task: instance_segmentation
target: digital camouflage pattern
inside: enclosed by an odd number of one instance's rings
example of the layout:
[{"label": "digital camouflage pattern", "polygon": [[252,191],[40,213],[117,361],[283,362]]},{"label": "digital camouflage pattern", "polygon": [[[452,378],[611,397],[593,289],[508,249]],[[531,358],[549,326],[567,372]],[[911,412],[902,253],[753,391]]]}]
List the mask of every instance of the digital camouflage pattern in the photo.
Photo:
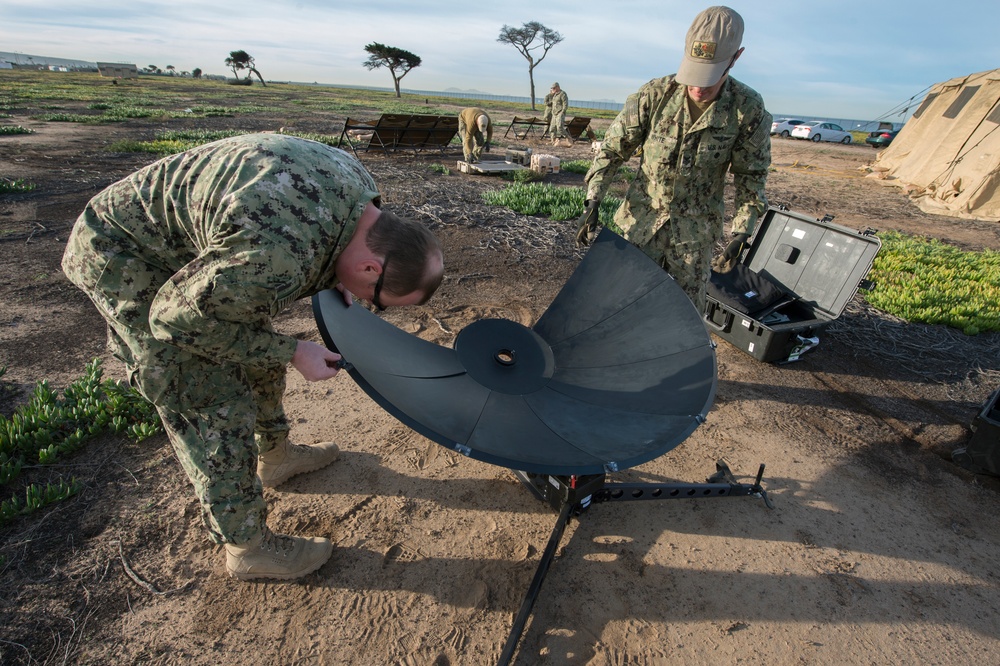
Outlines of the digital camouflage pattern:
[{"label": "digital camouflage pattern", "polygon": [[290,302],[336,286],[335,259],[350,240],[365,206],[378,196],[375,183],[359,162],[347,153],[320,143],[287,136],[259,134],[220,140],[156,162],[114,184],[93,198],[76,222],[64,253],[63,268],[69,278],[88,294],[108,322],[110,349],[127,364],[130,383],[157,407],[170,440],[201,501],[205,522],[216,542],[242,543],[258,533],[267,515],[256,467],[256,455],[287,439],[289,426],[282,407],[286,368],[296,348],[296,339],[273,331],[272,318]]},{"label": "digital camouflage pattern", "polygon": [[568,96],[566,92],[560,89],[558,92],[552,93],[551,104],[551,113],[547,133],[554,139],[566,138],[565,118],[568,107]]},{"label": "digital camouflage pattern", "polygon": [[485,137],[479,129],[477,122],[478,117],[482,115],[489,116],[483,109],[470,106],[459,113],[459,135],[462,139],[464,160],[468,162],[479,162],[486,144],[492,141],[493,131],[493,124],[490,120]]},{"label": "digital camouflage pattern", "polygon": [[627,239],[664,267],[703,312],[714,243],[722,235],[725,209],[723,192],[727,170],[733,172],[735,189],[735,211],[731,231],[751,233],[759,216],[766,211],[765,185],[770,163],[770,127],[772,120],[759,94],[730,76],[713,104],[693,123],[688,108],[685,88],[670,76],[650,81],[627,99],[625,106],[606,132],[601,148],[586,176],[588,199],[602,200],[620,166],[641,147],[642,155],[639,169],[613,219]]}]

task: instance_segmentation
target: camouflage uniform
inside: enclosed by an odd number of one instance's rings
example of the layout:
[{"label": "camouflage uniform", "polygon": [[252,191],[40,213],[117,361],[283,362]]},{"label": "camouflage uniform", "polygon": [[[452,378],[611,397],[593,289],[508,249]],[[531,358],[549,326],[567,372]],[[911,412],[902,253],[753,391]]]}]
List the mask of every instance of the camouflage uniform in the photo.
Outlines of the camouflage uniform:
[{"label": "camouflage uniform", "polygon": [[565,118],[568,107],[568,97],[564,90],[560,90],[552,94],[551,105],[551,114],[547,133],[553,139],[567,138],[567,134],[565,124]]},{"label": "camouflage uniform", "polygon": [[296,339],[273,331],[271,320],[287,303],[336,285],[335,259],[351,238],[366,204],[378,197],[374,182],[358,161],[339,149],[297,138],[262,134],[225,139],[158,161],[107,188],[91,200],[72,231],[62,263],[67,276],[89,295],[109,324],[110,349],[126,363],[130,383],[157,407],[172,445],[201,502],[205,522],[216,542],[243,543],[259,532],[266,519],[266,507],[256,469],[257,456],[287,439],[289,426],[282,407],[286,368],[296,348]]},{"label": "camouflage uniform", "polygon": [[544,100],[544,110],[542,120],[545,124],[545,133],[547,134],[548,130],[548,126],[551,120],[552,114],[552,102],[553,94],[550,92],[545,95]]},{"label": "camouflage uniform", "polygon": [[477,122],[479,116],[484,115],[489,118],[488,114],[481,108],[470,107],[463,110],[459,115],[459,134],[463,143],[463,154],[466,162],[479,162],[486,143],[492,142],[493,128],[492,120],[488,125],[485,137],[479,129]]},{"label": "camouflage uniform", "polygon": [[750,233],[767,206],[764,189],[770,163],[770,117],[759,94],[730,76],[714,103],[692,124],[686,98],[686,88],[670,76],[650,81],[628,98],[623,109],[607,131],[600,150],[586,176],[588,199],[602,199],[619,167],[641,147],[642,155],[639,170],[614,218],[625,237],[666,269],[703,312],[714,243],[722,236],[725,209],[723,191],[727,168],[734,176],[736,209],[731,231]]}]

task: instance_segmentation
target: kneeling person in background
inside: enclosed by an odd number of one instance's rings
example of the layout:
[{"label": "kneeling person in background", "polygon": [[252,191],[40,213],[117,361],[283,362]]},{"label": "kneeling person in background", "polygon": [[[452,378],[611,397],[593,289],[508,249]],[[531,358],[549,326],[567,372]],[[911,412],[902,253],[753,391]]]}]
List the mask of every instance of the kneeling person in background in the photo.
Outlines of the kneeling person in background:
[{"label": "kneeling person in background", "polygon": [[471,107],[463,110],[459,115],[459,134],[462,140],[464,160],[469,163],[476,163],[480,161],[483,152],[489,152],[493,133],[493,126],[490,118],[486,112],[480,108]]}]

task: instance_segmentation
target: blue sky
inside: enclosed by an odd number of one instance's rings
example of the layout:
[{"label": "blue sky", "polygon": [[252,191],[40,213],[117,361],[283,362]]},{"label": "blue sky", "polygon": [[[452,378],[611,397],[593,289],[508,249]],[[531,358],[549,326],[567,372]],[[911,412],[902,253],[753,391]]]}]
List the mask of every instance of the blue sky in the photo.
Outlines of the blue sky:
[{"label": "blue sky", "polygon": [[[325,2],[318,0],[244,0],[239,3],[208,3],[203,0],[70,2],[61,0],[0,0],[0,51],[92,61],[127,62],[226,75],[224,60],[232,50],[243,49],[252,55],[265,79],[389,87],[393,81],[386,70],[367,71],[364,44],[375,41],[412,51],[424,61],[403,79],[402,87],[421,90],[474,89],[496,95],[529,95],[527,62],[513,47],[496,42],[501,27],[537,20],[565,37],[535,70],[536,94],[541,96],[553,81],[559,81],[572,100],[613,100],[620,103],[647,80],[675,72],[682,53],[685,33],[696,13],[708,5],[675,0],[597,2],[552,0],[483,2],[447,2],[435,0]],[[994,0],[862,2],[854,0],[836,2],[730,1],[745,19],[744,53],[732,74],[759,91],[771,113],[865,120],[881,119],[936,82],[1000,66],[1000,3]]]}]

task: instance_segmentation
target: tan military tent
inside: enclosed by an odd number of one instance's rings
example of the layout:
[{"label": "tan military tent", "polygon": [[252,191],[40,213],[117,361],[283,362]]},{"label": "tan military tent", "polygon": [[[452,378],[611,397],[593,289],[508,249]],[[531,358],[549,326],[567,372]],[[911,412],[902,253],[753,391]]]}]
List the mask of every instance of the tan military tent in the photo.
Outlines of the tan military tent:
[{"label": "tan military tent", "polygon": [[1000,68],[940,82],[933,86],[918,109],[889,146],[879,154],[872,168],[872,176],[903,187],[923,211],[931,213],[972,219],[1000,221]]}]

